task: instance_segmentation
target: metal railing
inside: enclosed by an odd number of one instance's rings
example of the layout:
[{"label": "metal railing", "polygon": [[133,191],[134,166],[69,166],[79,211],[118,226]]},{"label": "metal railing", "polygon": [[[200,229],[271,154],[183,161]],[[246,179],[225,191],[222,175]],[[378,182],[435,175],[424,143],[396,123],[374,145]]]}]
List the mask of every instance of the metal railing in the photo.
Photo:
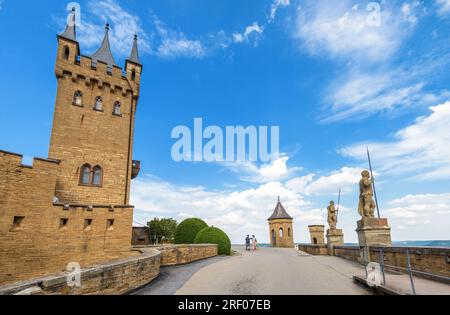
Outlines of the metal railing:
[{"label": "metal railing", "polygon": [[[414,274],[422,276],[426,278],[438,279],[438,280],[443,282],[450,283],[450,277],[439,275],[433,273],[416,270],[415,271],[412,267],[410,254],[410,250],[407,248],[405,249],[406,257],[406,268],[390,265],[386,265],[385,260],[385,256],[384,249],[371,249],[379,253],[379,263],[381,270],[383,285],[386,286],[386,267],[393,270],[408,274],[412,294],[417,295],[416,285],[415,283]],[[367,269],[366,274],[367,276]]]}]

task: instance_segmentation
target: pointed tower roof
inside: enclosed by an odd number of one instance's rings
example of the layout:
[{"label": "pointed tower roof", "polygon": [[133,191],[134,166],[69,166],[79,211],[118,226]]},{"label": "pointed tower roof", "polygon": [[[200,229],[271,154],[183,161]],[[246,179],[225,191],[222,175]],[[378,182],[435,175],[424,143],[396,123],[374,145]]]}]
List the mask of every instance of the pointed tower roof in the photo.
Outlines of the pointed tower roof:
[{"label": "pointed tower roof", "polygon": [[74,7],[68,20],[69,22],[67,25],[65,30],[60,36],[66,39],[73,40],[71,41],[76,41],[76,11]]},{"label": "pointed tower roof", "polygon": [[281,205],[280,197],[278,197],[278,202],[273,214],[272,215],[268,220],[287,219],[293,220],[293,219],[287,212],[284,208],[282,204]]},{"label": "pointed tower roof", "polygon": [[99,61],[106,63],[110,66],[116,66],[116,64],[114,60],[114,58],[111,51],[109,37],[109,31],[110,27],[109,24],[106,24],[105,31],[105,35],[100,48],[91,56],[92,60],[96,62]]},{"label": "pointed tower roof", "polygon": [[136,33],[134,36],[134,40],[131,53],[127,60],[128,61],[141,65],[140,58],[139,59],[138,41],[138,37]]}]

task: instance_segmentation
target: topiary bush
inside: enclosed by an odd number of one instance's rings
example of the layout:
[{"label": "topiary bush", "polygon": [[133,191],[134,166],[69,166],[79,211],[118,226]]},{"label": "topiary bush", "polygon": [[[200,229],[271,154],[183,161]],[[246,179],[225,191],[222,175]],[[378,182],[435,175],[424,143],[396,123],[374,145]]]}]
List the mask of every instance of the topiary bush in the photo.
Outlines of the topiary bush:
[{"label": "topiary bush", "polygon": [[197,235],[200,231],[208,226],[203,220],[195,218],[187,219],[178,225],[175,232],[174,243],[177,244],[193,244]]},{"label": "topiary bush", "polygon": [[208,227],[201,230],[197,235],[195,239],[195,244],[217,244],[218,246],[219,255],[231,255],[231,242],[227,234],[221,230],[217,228],[213,227]]}]

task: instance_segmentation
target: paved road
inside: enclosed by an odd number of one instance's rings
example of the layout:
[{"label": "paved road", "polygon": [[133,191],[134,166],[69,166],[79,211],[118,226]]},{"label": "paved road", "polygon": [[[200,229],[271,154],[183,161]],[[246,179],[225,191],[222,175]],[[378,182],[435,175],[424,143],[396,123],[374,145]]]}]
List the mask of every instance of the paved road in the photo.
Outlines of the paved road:
[{"label": "paved road", "polygon": [[360,265],[336,257],[320,256],[312,256],[298,252],[293,249],[281,249],[263,248],[256,252],[246,252],[240,248],[235,248],[239,254],[232,257],[219,257],[185,266],[163,268],[160,278],[136,294],[145,295],[170,294],[191,295],[293,295],[329,294],[360,295],[369,294],[367,291],[353,283],[352,276],[358,274],[363,275],[364,271]]},{"label": "paved road", "polygon": [[154,281],[144,288],[132,294],[135,295],[173,295],[196,273],[207,266],[224,260],[231,259],[230,257],[219,256],[214,258],[209,259],[196,262],[191,264],[171,267],[161,267],[160,274]]},{"label": "paved road", "polygon": [[185,295],[204,295],[208,294],[217,295],[313,295],[317,294],[324,295],[338,294],[347,295],[363,295],[370,293],[352,282],[352,277],[357,274],[362,275],[364,271],[360,265],[340,258],[325,256],[311,256],[292,249],[283,249],[263,248],[256,252],[246,252],[239,248],[238,250],[241,255],[209,265],[196,273],[176,294]]}]

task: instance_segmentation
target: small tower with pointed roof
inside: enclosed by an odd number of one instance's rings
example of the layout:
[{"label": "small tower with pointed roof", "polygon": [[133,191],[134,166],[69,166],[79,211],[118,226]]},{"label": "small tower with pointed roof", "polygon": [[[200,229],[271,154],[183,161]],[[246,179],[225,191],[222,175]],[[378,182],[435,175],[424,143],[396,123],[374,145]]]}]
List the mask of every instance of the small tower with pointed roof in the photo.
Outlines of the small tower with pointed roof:
[{"label": "small tower with pointed roof", "polygon": [[278,197],[278,202],[274,211],[270,218],[268,219],[270,232],[270,241],[272,247],[287,248],[294,248],[293,220],[294,219],[290,216],[282,205],[280,197]]}]

